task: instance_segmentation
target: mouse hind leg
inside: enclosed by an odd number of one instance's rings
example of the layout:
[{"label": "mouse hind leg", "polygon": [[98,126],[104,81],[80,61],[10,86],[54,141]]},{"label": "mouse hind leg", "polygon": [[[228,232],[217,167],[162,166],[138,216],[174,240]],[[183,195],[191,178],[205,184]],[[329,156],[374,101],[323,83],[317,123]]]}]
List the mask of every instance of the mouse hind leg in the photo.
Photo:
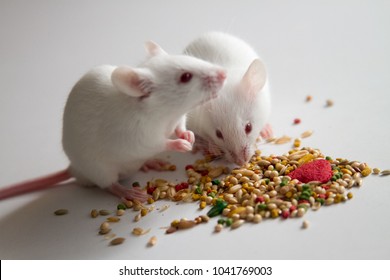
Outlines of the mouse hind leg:
[{"label": "mouse hind leg", "polygon": [[137,200],[141,202],[145,202],[150,196],[146,192],[146,190],[144,190],[139,187],[127,187],[123,185],[118,182],[119,178],[118,172],[109,166],[95,165],[89,169],[83,169],[83,172],[79,172],[78,170],[73,167],[72,170],[72,174],[76,177],[77,181],[84,185],[96,185],[107,190],[118,197],[123,198],[129,200]]},{"label": "mouse hind leg", "polygon": [[109,191],[118,197],[123,199],[130,200],[137,200],[141,202],[144,202],[151,196],[145,192],[147,191],[138,186],[133,186],[129,188],[117,182],[112,184],[111,185],[108,189]]}]

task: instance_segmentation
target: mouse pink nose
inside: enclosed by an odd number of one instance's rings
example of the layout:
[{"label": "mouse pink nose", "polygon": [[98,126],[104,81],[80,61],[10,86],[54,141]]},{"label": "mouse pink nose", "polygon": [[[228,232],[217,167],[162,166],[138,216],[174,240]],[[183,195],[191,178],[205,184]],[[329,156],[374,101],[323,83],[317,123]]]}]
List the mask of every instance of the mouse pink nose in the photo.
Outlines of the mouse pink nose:
[{"label": "mouse pink nose", "polygon": [[221,70],[217,72],[217,79],[219,82],[223,82],[226,78],[226,74],[225,71]]}]

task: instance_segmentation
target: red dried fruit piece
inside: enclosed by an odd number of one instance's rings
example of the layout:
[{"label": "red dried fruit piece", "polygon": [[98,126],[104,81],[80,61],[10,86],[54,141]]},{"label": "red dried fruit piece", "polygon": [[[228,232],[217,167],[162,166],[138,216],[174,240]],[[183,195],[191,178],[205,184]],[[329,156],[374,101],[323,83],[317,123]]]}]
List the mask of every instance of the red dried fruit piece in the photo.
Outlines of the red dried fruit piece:
[{"label": "red dried fruit piece", "polygon": [[194,167],[191,165],[186,165],[185,168],[185,170],[189,170],[190,169],[194,170]]},{"label": "red dried fruit piece", "polygon": [[303,183],[307,183],[311,181],[318,181],[322,183],[325,183],[329,181],[333,175],[331,166],[328,160],[323,159],[319,159],[302,165],[293,171],[288,174],[292,179],[296,179]]},{"label": "red dried fruit piece", "polygon": [[175,189],[177,192],[183,189],[185,189],[189,187],[189,184],[185,182],[184,182],[177,184],[175,187]]},{"label": "red dried fruit piece", "polygon": [[152,195],[154,191],[157,187],[153,185],[148,185],[146,188],[148,194]]}]

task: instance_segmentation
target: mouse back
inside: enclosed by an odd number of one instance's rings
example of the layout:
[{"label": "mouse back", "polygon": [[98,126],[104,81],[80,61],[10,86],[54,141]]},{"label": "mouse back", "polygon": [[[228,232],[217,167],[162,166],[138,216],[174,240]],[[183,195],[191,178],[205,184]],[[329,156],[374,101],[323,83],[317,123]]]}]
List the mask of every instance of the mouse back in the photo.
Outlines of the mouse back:
[{"label": "mouse back", "polygon": [[148,160],[167,149],[166,140],[172,134],[184,115],[191,109],[215,97],[225,81],[225,73],[222,68],[196,58],[181,55],[177,56],[167,54],[163,49],[153,42],[148,42],[146,46],[148,53],[147,59],[137,67],[104,65],[96,67],[84,75],[71,91],[64,111],[63,134],[63,145],[65,152],[70,160],[72,174],[84,183],[88,181],[100,186],[104,187],[118,181],[119,175],[125,176],[135,172]]}]

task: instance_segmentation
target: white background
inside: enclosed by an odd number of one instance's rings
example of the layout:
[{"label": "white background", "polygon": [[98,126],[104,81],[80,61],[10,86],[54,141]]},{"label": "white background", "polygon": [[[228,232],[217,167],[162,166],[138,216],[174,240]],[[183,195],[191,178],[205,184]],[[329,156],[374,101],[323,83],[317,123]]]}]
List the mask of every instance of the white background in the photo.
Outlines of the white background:
[{"label": "white background", "polygon": [[[295,137],[307,129],[314,130],[313,136],[304,140],[303,145],[319,148],[327,155],[363,161],[382,169],[390,169],[389,137],[390,75],[390,4],[384,1],[44,1],[0,1],[0,187],[65,168],[68,163],[61,146],[62,112],[71,86],[89,69],[98,64],[130,65],[135,66],[145,57],[143,43],[151,39],[160,44],[167,52],[178,54],[194,38],[204,32],[212,30],[226,31],[245,39],[258,51],[268,67],[273,105],[271,121],[276,136],[287,135]],[[104,218],[92,219],[88,216],[91,209],[115,209],[118,199],[102,190],[82,188],[72,184],[61,187],[0,201],[0,259],[279,259],[390,259],[390,214],[388,203],[390,196],[389,177],[371,176],[364,180],[363,187],[353,190],[354,198],[346,203],[308,212],[304,218],[311,223],[307,230],[300,229],[303,219],[269,220],[257,225],[246,224],[239,229],[213,234],[215,219],[190,230],[168,235],[161,229],[177,218],[193,218],[208,211],[199,211],[196,203],[174,205],[162,213],[155,211],[136,224],[132,220],[136,212],[129,211],[112,230],[119,236],[127,237],[122,246],[110,247],[107,240],[97,234],[98,227]],[[148,180],[160,177],[181,181],[185,179],[184,166],[200,156],[172,154],[170,159],[179,167],[176,173],[138,173],[134,177],[143,184]],[[260,145],[263,154],[281,154],[290,150],[291,144],[278,145]],[[131,236],[131,230],[136,226],[152,229],[149,234],[141,237]],[[53,216],[53,210],[66,207],[71,213],[61,217]],[[153,234],[159,240],[155,247],[147,248],[146,243]],[[334,107],[324,107],[326,99],[334,100]],[[313,95],[312,103],[304,103],[307,95]],[[297,117],[303,121],[294,127],[292,121]]]}]

